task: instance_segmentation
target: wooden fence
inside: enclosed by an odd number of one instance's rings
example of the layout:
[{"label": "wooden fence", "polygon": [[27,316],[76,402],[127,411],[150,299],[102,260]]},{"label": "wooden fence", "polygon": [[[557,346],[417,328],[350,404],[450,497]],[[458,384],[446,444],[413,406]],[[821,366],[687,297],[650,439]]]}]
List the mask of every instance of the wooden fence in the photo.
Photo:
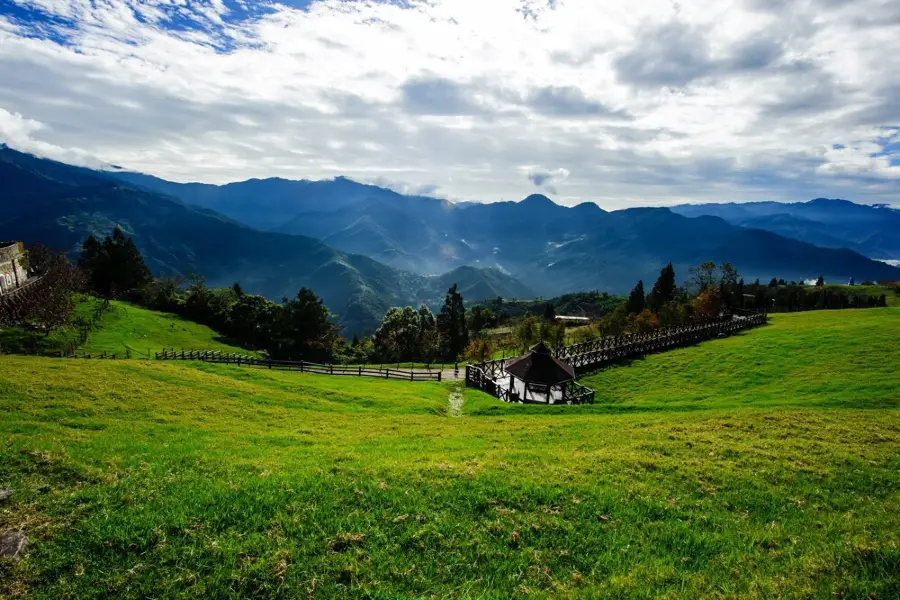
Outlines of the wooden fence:
[{"label": "wooden fence", "polygon": [[601,338],[588,342],[561,347],[553,352],[556,357],[569,363],[577,370],[595,369],[617,361],[689,345],[714,338],[730,336],[740,331],[767,323],[767,314],[761,313],[744,316],[738,316],[696,324],[658,329],[646,334],[630,334]]},{"label": "wooden fence", "polygon": [[362,365],[345,365],[323,364],[301,361],[280,361],[240,354],[215,351],[205,351],[165,349],[155,354],[156,360],[190,360],[215,363],[257,367],[278,370],[327,375],[365,377],[411,381],[442,381],[442,375],[440,370],[395,369],[387,367],[374,367]]},{"label": "wooden fence", "polygon": [[[691,325],[658,329],[648,334],[630,334],[601,338],[588,342],[560,347],[553,352],[556,357],[570,364],[577,370],[581,371],[597,369],[622,360],[693,344],[710,339],[732,335],[740,331],[765,324],[767,320],[766,313],[747,313]],[[506,386],[503,381],[508,375],[505,370],[506,359],[466,365],[466,386],[483,391],[508,402],[519,401],[512,390],[512,386]],[[574,403],[593,402],[595,392],[575,383],[579,387],[570,391]]]}]

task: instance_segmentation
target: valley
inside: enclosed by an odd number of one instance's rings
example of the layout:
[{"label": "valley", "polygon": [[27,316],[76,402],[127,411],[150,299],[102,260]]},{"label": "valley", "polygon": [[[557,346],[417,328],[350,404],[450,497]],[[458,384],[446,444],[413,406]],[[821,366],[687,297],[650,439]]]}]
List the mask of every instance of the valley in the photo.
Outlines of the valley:
[{"label": "valley", "polygon": [[22,529],[31,538],[27,560],[0,564],[0,594],[12,597],[90,597],[98,588],[125,598],[153,596],[296,597],[298,591],[319,598],[406,596],[471,597],[755,597],[761,594],[797,596],[892,597],[897,594],[898,496],[898,373],[890,359],[899,353],[896,308],[775,315],[764,328],[639,360],[593,374],[586,379],[599,393],[594,405],[539,407],[506,404],[453,383],[415,383],[306,375],[205,364],[0,357],[0,480],[14,492],[0,513],[3,529]]}]

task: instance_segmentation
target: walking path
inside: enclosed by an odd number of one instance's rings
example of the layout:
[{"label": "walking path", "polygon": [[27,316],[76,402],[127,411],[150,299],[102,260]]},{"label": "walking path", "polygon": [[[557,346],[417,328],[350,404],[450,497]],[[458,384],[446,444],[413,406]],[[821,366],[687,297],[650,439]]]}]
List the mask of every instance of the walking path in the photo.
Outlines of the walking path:
[{"label": "walking path", "polygon": [[454,417],[463,417],[463,411],[464,397],[460,385],[454,385],[451,390],[449,396],[449,416]]}]

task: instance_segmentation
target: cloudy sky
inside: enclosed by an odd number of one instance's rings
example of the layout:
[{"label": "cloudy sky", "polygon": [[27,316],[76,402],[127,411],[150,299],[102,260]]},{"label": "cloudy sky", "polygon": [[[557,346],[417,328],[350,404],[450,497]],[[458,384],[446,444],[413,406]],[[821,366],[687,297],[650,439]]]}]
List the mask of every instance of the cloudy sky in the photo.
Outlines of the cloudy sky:
[{"label": "cloudy sky", "polygon": [[0,140],[18,149],[79,164],[114,164],[179,181],[227,182],[254,177],[325,178],[344,175],[410,192],[481,201],[516,199],[540,191],[567,205],[590,199],[608,208],[689,201],[802,200],[823,196],[900,205],[900,2],[893,0],[602,0],[333,0],[274,3],[239,0],[0,0]]}]

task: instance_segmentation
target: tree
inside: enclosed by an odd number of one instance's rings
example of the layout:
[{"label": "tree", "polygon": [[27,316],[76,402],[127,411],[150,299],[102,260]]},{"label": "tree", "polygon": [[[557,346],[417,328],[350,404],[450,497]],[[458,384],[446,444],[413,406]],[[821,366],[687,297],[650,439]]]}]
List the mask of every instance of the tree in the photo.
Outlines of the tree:
[{"label": "tree", "polygon": [[131,238],[127,237],[120,228],[116,227],[111,236],[106,236],[101,244],[92,234],[82,244],[82,255],[79,260],[79,266],[84,270],[90,286],[93,291],[106,297],[123,295],[134,290],[138,290],[152,281],[152,275],[138,249]]},{"label": "tree", "polygon": [[30,268],[42,276],[40,283],[36,283],[33,296],[20,307],[18,319],[34,321],[45,327],[48,334],[51,329],[71,324],[75,309],[75,294],[84,284],[83,271],[71,264],[64,253],[55,252],[42,245],[36,245],[29,248]]},{"label": "tree", "polygon": [[825,281],[823,276],[819,276],[815,284],[816,287],[822,287],[825,285]]},{"label": "tree", "polygon": [[540,330],[538,320],[531,314],[525,316],[515,329],[515,338],[522,353],[527,352],[529,348],[539,341]]},{"label": "tree", "polygon": [[735,305],[739,307],[743,309],[745,300],[744,298],[745,290],[745,283],[743,278],[741,278],[735,288],[736,292]]},{"label": "tree", "polygon": [[471,336],[478,337],[484,329],[494,326],[497,320],[495,315],[491,309],[487,307],[476,307],[469,312],[468,321],[468,326]]},{"label": "tree", "polygon": [[466,314],[462,296],[457,290],[457,284],[454,283],[449,289],[446,295],[444,304],[437,318],[437,329],[439,336],[441,353],[446,360],[456,360],[464,351],[468,345],[468,332],[466,324]]},{"label": "tree", "polygon": [[493,349],[489,340],[484,338],[480,338],[471,342],[465,351],[464,355],[466,359],[471,362],[482,362],[488,359],[492,355]]},{"label": "tree", "polygon": [[112,237],[104,238],[103,249],[108,256],[111,275],[111,293],[123,294],[138,289],[152,281],[152,275],[136,245],[131,238],[126,236],[120,228],[115,227]]},{"label": "tree", "polygon": [[103,245],[91,233],[82,245],[82,251],[77,264],[84,272],[88,280],[87,283],[93,290],[109,289],[108,275],[108,270],[105,265],[106,260],[103,254]]},{"label": "tree", "polygon": [[660,317],[646,309],[638,313],[630,315],[629,320],[629,330],[633,333],[649,333],[660,327]]},{"label": "tree", "polygon": [[641,279],[631,292],[626,307],[627,314],[639,314],[644,310],[645,304],[645,297],[643,281]]},{"label": "tree", "polygon": [[306,288],[301,288],[295,298],[283,301],[281,314],[268,352],[274,357],[291,360],[329,360],[334,343],[338,336],[335,326],[329,321],[329,314],[322,300],[313,292]]},{"label": "tree", "polygon": [[707,261],[696,267],[692,267],[689,271],[691,275],[691,280],[694,290],[699,294],[711,286],[717,284],[716,269],[716,264],[712,261]]},{"label": "tree", "polygon": [[660,271],[660,275],[653,287],[647,299],[648,308],[653,312],[658,313],[661,307],[674,300],[677,288],[676,284],[675,273],[672,263],[670,263]]},{"label": "tree", "polygon": [[281,322],[283,307],[263,297],[249,294],[242,294],[230,305],[226,314],[220,316],[217,321],[209,324],[214,327],[224,327],[225,332],[239,341],[242,345],[255,349],[262,349],[270,347],[270,341],[275,334]]},{"label": "tree", "polygon": [[539,331],[540,340],[552,348],[559,348],[565,344],[565,326],[562,324],[557,324],[547,321],[540,322]]},{"label": "tree", "polygon": [[739,273],[735,267],[731,263],[726,261],[719,267],[720,275],[719,282],[727,288],[736,286],[740,277]]},{"label": "tree", "polygon": [[556,314],[554,306],[552,302],[549,302],[545,304],[543,316],[544,321],[553,323],[556,319]]},{"label": "tree", "polygon": [[698,317],[702,319],[710,319],[718,317],[720,313],[722,305],[722,299],[718,288],[711,286],[699,294],[695,301],[695,312]]},{"label": "tree", "polygon": [[773,277],[770,282],[769,285],[770,288],[773,288],[778,286],[778,279],[774,277]]},{"label": "tree", "polygon": [[377,354],[384,359],[393,362],[421,360],[430,362],[438,348],[438,340],[435,319],[430,310],[424,305],[417,311],[410,307],[398,308],[391,308],[385,315],[381,327],[376,331],[374,341]]}]

